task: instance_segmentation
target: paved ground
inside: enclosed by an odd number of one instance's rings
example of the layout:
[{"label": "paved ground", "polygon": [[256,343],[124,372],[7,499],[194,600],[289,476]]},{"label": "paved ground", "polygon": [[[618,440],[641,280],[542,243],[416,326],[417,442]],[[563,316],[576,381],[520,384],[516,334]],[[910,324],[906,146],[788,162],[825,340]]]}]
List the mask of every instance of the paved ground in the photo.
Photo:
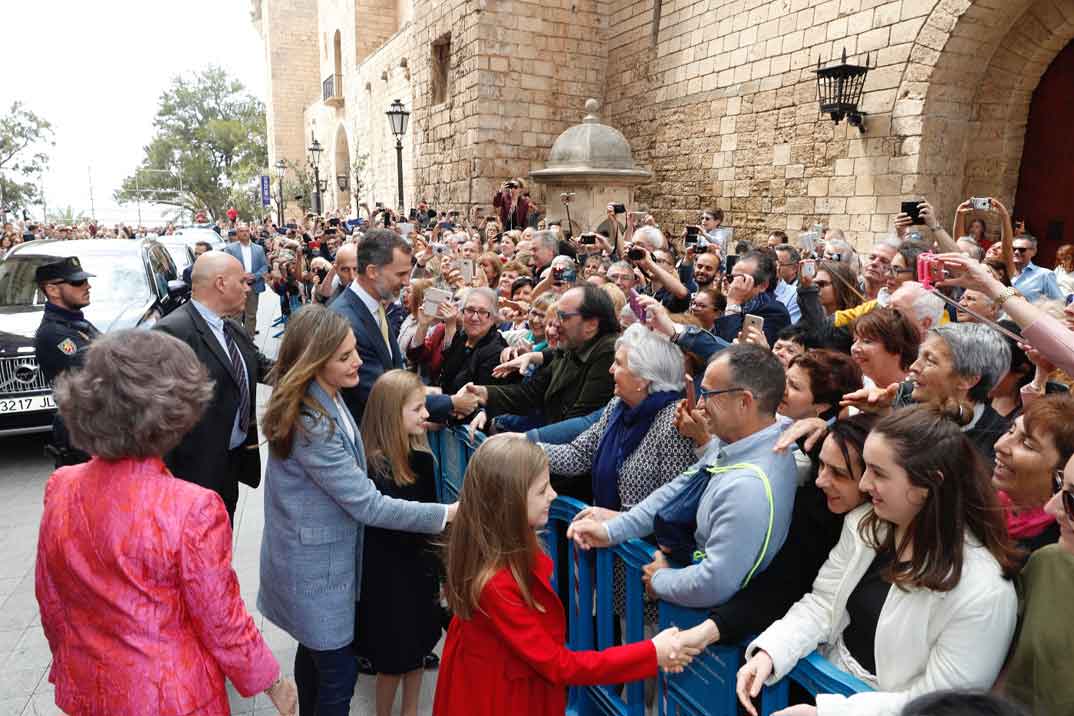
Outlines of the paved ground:
[{"label": "paved ground", "polygon": [[[41,514],[43,490],[52,468],[52,462],[43,456],[44,435],[0,438],[0,568],[0,716],[30,716],[62,713],[54,706],[53,689],[47,678],[51,655],[40,625],[34,590],[34,563],[37,529]],[[236,517],[234,564],[247,606],[287,674],[291,674],[296,644],[291,637],[264,619],[255,609],[259,578],[259,552],[263,525],[262,490],[250,490],[243,485]],[[261,329],[258,340],[266,354],[274,356],[277,344],[268,326],[279,311],[275,295],[267,291],[262,297],[259,318]],[[229,687],[233,714],[275,714],[267,697],[243,699]],[[361,676],[350,714],[373,714],[373,677]],[[426,672],[419,714],[430,714],[436,672]],[[268,391],[263,385],[259,390],[259,406],[267,399]]]}]

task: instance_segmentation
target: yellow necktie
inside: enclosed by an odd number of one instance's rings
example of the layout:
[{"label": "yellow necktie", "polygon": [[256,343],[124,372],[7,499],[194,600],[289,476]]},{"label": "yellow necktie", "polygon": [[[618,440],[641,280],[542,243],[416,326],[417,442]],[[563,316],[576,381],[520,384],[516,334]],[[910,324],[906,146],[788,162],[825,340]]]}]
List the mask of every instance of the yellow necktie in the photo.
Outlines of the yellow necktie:
[{"label": "yellow necktie", "polygon": [[378,304],[378,322],[385,345],[388,349],[389,355],[392,353],[388,326],[385,312],[382,304]]}]

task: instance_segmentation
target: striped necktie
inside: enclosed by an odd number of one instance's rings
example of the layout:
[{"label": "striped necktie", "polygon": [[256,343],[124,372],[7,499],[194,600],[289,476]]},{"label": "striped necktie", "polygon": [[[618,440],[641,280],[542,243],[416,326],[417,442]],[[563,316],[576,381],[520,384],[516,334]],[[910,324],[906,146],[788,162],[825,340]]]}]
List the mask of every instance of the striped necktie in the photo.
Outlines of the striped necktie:
[{"label": "striped necktie", "polygon": [[250,417],[250,395],[244,361],[232,334],[233,329],[229,323],[224,321],[224,332],[232,370],[240,389],[239,418],[239,430],[244,433],[248,432]]}]

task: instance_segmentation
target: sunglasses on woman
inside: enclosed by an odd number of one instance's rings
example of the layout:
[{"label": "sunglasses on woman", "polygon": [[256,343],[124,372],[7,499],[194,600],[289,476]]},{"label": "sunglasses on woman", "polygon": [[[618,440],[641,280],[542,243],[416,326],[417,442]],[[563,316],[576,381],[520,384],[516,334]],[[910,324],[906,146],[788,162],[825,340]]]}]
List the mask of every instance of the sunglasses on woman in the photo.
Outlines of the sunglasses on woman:
[{"label": "sunglasses on woman", "polygon": [[1054,481],[1053,494],[1061,494],[1061,502],[1067,520],[1074,524],[1074,490],[1065,489],[1063,485],[1063,471],[1057,471],[1054,476]]}]

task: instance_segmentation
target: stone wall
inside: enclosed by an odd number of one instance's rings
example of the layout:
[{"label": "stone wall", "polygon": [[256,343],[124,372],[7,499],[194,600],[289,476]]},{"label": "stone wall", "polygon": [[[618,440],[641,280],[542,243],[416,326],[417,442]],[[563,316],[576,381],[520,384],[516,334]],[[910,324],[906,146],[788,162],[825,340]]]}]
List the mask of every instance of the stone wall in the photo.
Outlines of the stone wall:
[{"label": "stone wall", "polygon": [[[947,225],[960,198],[991,194],[1010,206],[1015,192],[1029,102],[1040,75],[1074,33],[1074,0],[570,0],[413,0],[410,15],[397,0],[305,0],[305,6],[319,6],[318,56],[323,74],[332,36],[324,25],[343,25],[345,106],[337,109],[308,101],[297,110],[318,121],[318,134],[329,149],[341,122],[352,141],[370,154],[370,196],[395,203],[394,149],[383,113],[392,99],[401,98],[413,112],[406,147],[407,206],[420,194],[441,205],[487,204],[500,182],[541,167],[557,134],[582,118],[585,98],[602,99],[604,121],[624,131],[640,164],[654,171],[654,180],[639,190],[637,198],[674,232],[706,206],[720,206],[739,237],[760,237],[777,227],[793,234],[817,221],[844,229],[862,246],[887,233],[901,201],[924,196],[933,201]],[[814,69],[845,51],[854,59],[872,63],[862,107],[868,113],[864,132],[819,115]],[[450,88],[446,102],[432,105],[433,45],[451,35]],[[297,86],[291,79],[276,81],[270,107],[270,144],[287,133],[274,129],[287,89]],[[367,40],[379,39],[392,16],[401,26],[366,56],[356,43],[356,32]],[[294,11],[300,0],[263,0],[273,16]],[[272,73],[291,74],[299,65],[281,69],[279,51],[266,40]]]}]

